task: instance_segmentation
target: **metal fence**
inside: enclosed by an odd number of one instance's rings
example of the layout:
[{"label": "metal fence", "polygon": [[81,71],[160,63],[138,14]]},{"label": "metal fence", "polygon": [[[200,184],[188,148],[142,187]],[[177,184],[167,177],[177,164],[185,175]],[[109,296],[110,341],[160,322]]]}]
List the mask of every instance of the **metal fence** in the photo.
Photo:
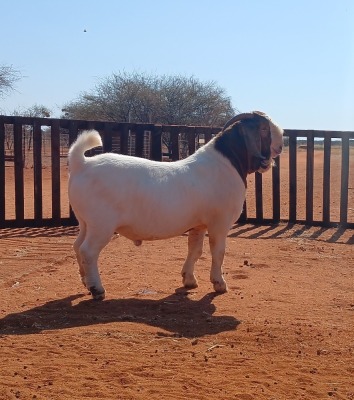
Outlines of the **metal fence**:
[{"label": "metal fence", "polygon": [[[200,146],[207,143],[221,128],[121,123],[57,119],[0,116],[0,227],[50,226],[75,225],[76,221],[67,200],[67,153],[69,147],[82,129],[97,129],[102,136],[104,153],[110,151],[163,161],[174,161],[193,153]],[[344,228],[354,228],[354,132],[342,132],[291,130],[285,130],[285,138],[286,146],[283,155],[277,159],[271,172],[262,175],[257,173],[248,178],[248,193],[244,209],[239,222],[270,223],[285,222],[324,226],[340,226]]]}]

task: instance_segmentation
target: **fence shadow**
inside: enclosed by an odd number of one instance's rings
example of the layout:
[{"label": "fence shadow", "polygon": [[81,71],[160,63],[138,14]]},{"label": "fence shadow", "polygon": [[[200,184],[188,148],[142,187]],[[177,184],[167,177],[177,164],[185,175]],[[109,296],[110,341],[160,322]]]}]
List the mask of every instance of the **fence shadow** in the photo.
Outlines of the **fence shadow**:
[{"label": "fence shadow", "polygon": [[329,243],[354,244],[354,231],[351,229],[318,227],[287,223],[288,224],[275,224],[266,226],[262,225],[253,225],[249,224],[245,225],[241,224],[237,224],[233,227],[228,236],[233,238],[238,237],[249,239],[261,239],[265,240],[270,239],[306,239]]},{"label": "fence shadow", "polygon": [[84,295],[74,295],[62,299],[51,301],[23,312],[9,314],[0,320],[0,335],[23,335],[39,333],[48,330],[56,330],[110,323],[122,323],[126,322],[144,324],[162,329],[167,332],[160,332],[159,336],[170,336],[191,338],[217,334],[221,332],[235,330],[241,322],[232,316],[212,316],[217,309],[212,302],[216,295],[215,293],[206,294],[201,300],[190,300],[187,290],[180,288],[172,295],[157,300],[142,298],[116,299],[110,299],[100,302],[89,299],[83,300],[76,304],[72,303]]},{"label": "fence shadow", "polygon": [[77,226],[61,226],[59,227],[41,227],[35,228],[31,227],[19,228],[6,228],[0,229],[0,239],[5,238],[20,238],[18,237],[25,238],[55,237],[70,236],[76,236],[79,231]]},{"label": "fence shadow", "polygon": [[[330,243],[354,244],[354,230],[342,228],[308,226],[304,225],[288,223],[281,223],[279,224],[264,225],[254,224],[237,224],[230,230],[229,237],[241,237],[247,239],[273,239],[300,238]],[[0,239],[4,238],[32,238],[51,237],[74,236],[78,234],[78,226],[62,226],[60,227],[21,228],[8,228],[0,229]]]}]

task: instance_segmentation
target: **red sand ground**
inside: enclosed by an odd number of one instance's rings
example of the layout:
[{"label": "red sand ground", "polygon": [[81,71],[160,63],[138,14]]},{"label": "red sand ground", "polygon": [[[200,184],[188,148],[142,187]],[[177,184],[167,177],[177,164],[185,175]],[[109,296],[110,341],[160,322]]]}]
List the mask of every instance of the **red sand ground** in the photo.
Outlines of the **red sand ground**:
[{"label": "red sand ground", "polygon": [[108,294],[104,302],[93,302],[81,285],[71,245],[77,232],[76,228],[42,229],[0,229],[0,285],[2,296],[0,304],[0,399],[78,400],[83,399],[174,399],[238,399],[243,400],[354,399],[354,251],[354,231],[296,226],[257,227],[245,224],[230,231],[224,269],[230,292],[216,297],[209,282],[210,255],[207,245],[196,270],[200,287],[188,292],[181,289],[180,271],[186,252],[187,237],[183,236],[160,242],[146,242],[138,248],[124,238],[114,239],[102,253],[100,260],[102,279]]}]

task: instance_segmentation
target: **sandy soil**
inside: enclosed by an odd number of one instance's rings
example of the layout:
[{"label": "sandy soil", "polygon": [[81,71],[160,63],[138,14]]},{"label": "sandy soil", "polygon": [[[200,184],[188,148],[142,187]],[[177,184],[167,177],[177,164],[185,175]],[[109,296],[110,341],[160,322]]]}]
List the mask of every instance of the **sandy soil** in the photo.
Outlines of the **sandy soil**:
[{"label": "sandy soil", "polygon": [[[2,295],[0,306],[0,399],[38,399],[45,400],[116,399],[128,400],[167,399],[236,399],[243,400],[354,399],[354,251],[354,231],[285,225],[262,227],[247,225],[234,227],[230,232],[224,270],[230,292],[216,297],[209,282],[210,253],[207,247],[197,265],[198,289],[187,292],[181,288],[180,270],[186,253],[187,238],[183,236],[160,242],[147,242],[138,248],[124,238],[115,238],[101,254],[100,263],[103,282],[107,291],[107,299],[102,302],[94,302],[81,285],[73,252],[71,247],[77,233],[77,228],[37,229],[0,229],[0,287]],[[287,206],[285,198],[282,204],[286,211]]]},{"label": "sandy soil", "polygon": [[125,238],[114,239],[103,252],[101,258],[102,277],[107,291],[107,299],[101,303],[92,301],[81,285],[71,246],[77,229],[10,229],[0,231],[0,284],[2,295],[0,310],[0,399],[7,399],[223,399],[354,399],[353,285],[354,279],[353,231],[344,231],[296,226],[260,227],[248,225],[235,227],[230,233],[225,263],[225,272],[230,292],[216,297],[208,280],[210,259],[207,247],[197,267],[200,288],[187,292],[181,289],[179,271],[186,252],[186,236],[160,242],[148,242],[137,248]]}]

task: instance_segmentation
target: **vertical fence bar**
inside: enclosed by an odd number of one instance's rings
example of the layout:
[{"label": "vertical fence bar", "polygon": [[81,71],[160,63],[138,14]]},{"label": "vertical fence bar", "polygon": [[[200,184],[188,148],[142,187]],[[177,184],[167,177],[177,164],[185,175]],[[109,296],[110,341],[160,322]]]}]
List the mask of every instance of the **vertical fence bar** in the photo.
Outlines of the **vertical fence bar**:
[{"label": "vertical fence bar", "polygon": [[112,152],[113,144],[112,135],[113,127],[111,123],[106,123],[105,125],[104,123],[103,138],[103,152]]},{"label": "vertical fence bar", "polygon": [[196,150],[196,129],[194,126],[193,128],[189,128],[187,131],[188,152],[189,155],[193,154]]},{"label": "vertical fence bar", "polygon": [[24,169],[23,149],[23,145],[22,126],[21,122],[14,122],[14,161],[15,183],[15,205],[16,225],[21,226],[24,220],[24,174],[23,167]]},{"label": "vertical fence bar", "polygon": [[246,199],[244,202],[242,211],[240,216],[237,222],[241,223],[245,223],[246,222],[248,217],[247,208],[247,204]]},{"label": "vertical fence bar", "polygon": [[59,224],[61,217],[61,199],[60,176],[60,129],[59,120],[53,120],[51,127],[51,164],[52,172],[51,170],[52,182],[52,217],[54,224]]},{"label": "vertical fence bar", "polygon": [[33,126],[33,167],[34,189],[34,217],[37,225],[39,224],[43,217],[43,204],[42,181],[42,137],[41,126],[39,122],[35,120]]},{"label": "vertical fence bar", "polygon": [[78,135],[78,126],[77,121],[74,120],[69,122],[69,147],[73,144],[76,139]]},{"label": "vertical fence bar", "polygon": [[261,222],[263,219],[263,193],[262,178],[262,174],[261,174],[257,172],[255,174],[255,182],[256,210],[256,218],[257,222]]},{"label": "vertical fence bar", "polygon": [[180,128],[172,126],[170,130],[170,135],[172,154],[172,161],[176,161],[179,160],[179,129]]},{"label": "vertical fence bar", "polygon": [[4,123],[0,119],[0,227],[4,226],[5,224],[5,127]]},{"label": "vertical fence bar", "polygon": [[276,223],[280,221],[280,161],[280,157],[277,157],[274,161],[275,164],[272,169],[272,190],[273,210],[273,221]]},{"label": "vertical fence bar", "polygon": [[205,144],[205,140],[203,144],[202,142],[201,136],[202,134],[204,138],[204,131],[199,127],[195,127],[195,150],[199,149],[201,146],[201,145]]},{"label": "vertical fence bar", "polygon": [[[69,147],[73,144],[76,139],[78,135],[78,126],[77,121],[73,121],[75,120],[69,122]],[[73,225],[78,223],[77,222],[77,221],[74,213],[72,209],[71,205],[69,205],[69,215],[70,221]]]},{"label": "vertical fence bar", "polygon": [[120,146],[121,154],[128,154],[129,142],[129,127],[127,124],[123,124],[121,125],[120,140]]},{"label": "vertical fence bar", "polygon": [[314,189],[313,191],[314,181],[314,133],[309,131],[307,138],[307,149],[306,172],[306,224],[311,225],[313,221],[313,195]]},{"label": "vertical fence bar", "polygon": [[341,181],[341,186],[340,209],[340,224],[344,226],[347,222],[348,210],[348,197],[349,175],[349,134],[344,134],[342,138],[342,158]]},{"label": "vertical fence bar", "polygon": [[138,124],[137,126],[136,124],[135,135],[136,138],[135,143],[135,156],[140,157],[140,158],[143,157],[144,149],[144,133],[145,129],[144,125],[140,124]]},{"label": "vertical fence bar", "polygon": [[212,138],[212,129],[210,128],[205,128],[206,132],[205,130],[205,144],[207,144]]},{"label": "vertical fence bar", "polygon": [[162,161],[162,125],[158,126],[154,125],[156,126],[151,130],[150,152],[150,156],[152,160],[158,161]]},{"label": "vertical fence bar", "polygon": [[297,137],[294,135],[290,135],[289,138],[289,222],[296,222],[297,214],[297,155]]},{"label": "vertical fence bar", "polygon": [[324,156],[323,179],[323,224],[330,224],[330,176],[331,170],[330,166],[331,160],[331,136],[328,134],[326,134],[324,140]]}]

